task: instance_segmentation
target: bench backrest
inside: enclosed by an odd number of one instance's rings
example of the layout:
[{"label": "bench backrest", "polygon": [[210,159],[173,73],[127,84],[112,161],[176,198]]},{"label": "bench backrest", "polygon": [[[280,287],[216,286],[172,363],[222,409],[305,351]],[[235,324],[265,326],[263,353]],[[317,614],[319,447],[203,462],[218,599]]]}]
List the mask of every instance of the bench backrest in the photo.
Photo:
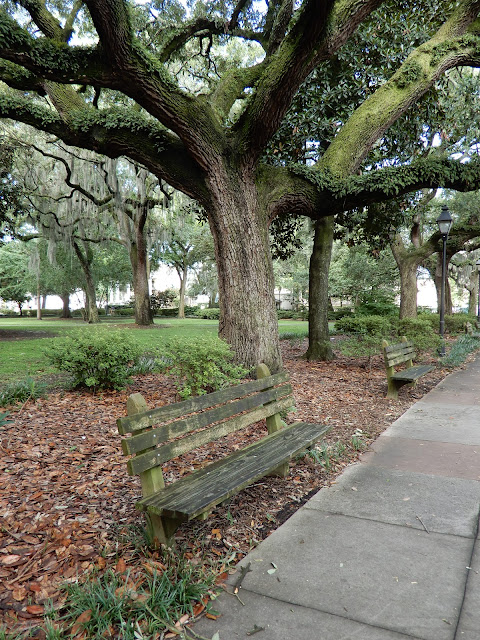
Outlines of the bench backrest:
[{"label": "bench backrest", "polygon": [[407,363],[407,366],[413,366],[413,359],[415,356],[415,352],[413,342],[406,339],[406,337],[402,337],[401,343],[389,344],[385,339],[382,343],[385,363],[387,370],[399,364]]},{"label": "bench backrest", "polygon": [[266,418],[268,419],[281,411],[292,408],[294,402],[291,385],[287,383],[288,373],[282,372],[202,396],[154,409],[148,409],[145,404],[140,412],[133,404],[132,414],[118,420],[117,425],[120,435],[133,434],[122,440],[122,448],[125,455],[135,454],[127,463],[129,475],[141,474],[160,465],[169,460]]}]

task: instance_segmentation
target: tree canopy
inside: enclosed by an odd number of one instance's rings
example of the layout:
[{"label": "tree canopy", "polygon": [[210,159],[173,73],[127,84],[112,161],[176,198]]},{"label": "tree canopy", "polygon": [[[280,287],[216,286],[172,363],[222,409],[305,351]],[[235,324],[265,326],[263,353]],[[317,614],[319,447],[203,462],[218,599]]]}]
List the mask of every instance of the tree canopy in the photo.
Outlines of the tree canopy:
[{"label": "tree canopy", "polygon": [[[382,153],[392,158],[390,142],[385,151],[384,133],[427,96],[440,77],[453,68],[477,65],[480,60],[480,0],[401,2],[374,0],[271,0],[263,9],[251,0],[233,2],[189,2],[186,8],[178,2],[96,0],[53,2],[46,0],[6,1],[0,11],[0,77],[8,87],[0,93],[0,117],[19,120],[57,136],[66,142],[114,157],[126,155],[204,206],[214,238],[219,277],[221,315],[220,332],[248,365],[263,360],[276,370],[280,363],[267,228],[270,221],[282,213],[305,215],[317,219],[423,188],[440,186],[470,191],[480,186],[480,160],[472,153],[466,163],[445,154],[398,156],[382,169]],[[311,79],[324,89],[332,87],[327,137],[316,136],[319,152],[309,164],[280,163],[269,147],[304,82]],[[377,26],[422,16],[422,31],[409,26],[393,39]],[[348,112],[340,94],[344,74],[359,78],[357,96]],[[361,55],[349,66],[342,57],[343,46],[358,35]],[[371,75],[370,67],[383,40],[389,43],[382,74]],[[429,132],[428,109],[409,116],[419,131]],[[249,43],[249,56],[237,55],[235,41]]]}]

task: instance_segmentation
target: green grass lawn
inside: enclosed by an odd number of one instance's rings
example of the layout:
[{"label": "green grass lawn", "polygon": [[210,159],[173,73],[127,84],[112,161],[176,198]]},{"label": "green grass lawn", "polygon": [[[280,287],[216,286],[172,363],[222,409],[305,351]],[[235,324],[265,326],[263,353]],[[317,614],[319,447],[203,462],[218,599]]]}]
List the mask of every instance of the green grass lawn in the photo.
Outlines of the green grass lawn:
[{"label": "green grass lawn", "polygon": [[[40,320],[33,318],[0,318],[0,384],[21,380],[29,375],[35,378],[52,375],[57,371],[47,363],[44,353],[46,346],[57,336],[67,335],[80,328],[94,328],[94,325],[87,325],[81,320],[63,320],[55,318],[47,318]],[[154,327],[144,329],[125,327],[146,352],[161,349],[162,342],[174,336],[199,336],[207,332],[215,335],[218,330],[218,321],[201,319],[156,318]],[[308,323],[299,321],[280,320],[279,325],[280,333],[294,334],[303,337],[308,329]],[[134,323],[132,318],[114,317],[101,320],[101,325],[116,328]],[[15,332],[26,332],[21,334]]]}]

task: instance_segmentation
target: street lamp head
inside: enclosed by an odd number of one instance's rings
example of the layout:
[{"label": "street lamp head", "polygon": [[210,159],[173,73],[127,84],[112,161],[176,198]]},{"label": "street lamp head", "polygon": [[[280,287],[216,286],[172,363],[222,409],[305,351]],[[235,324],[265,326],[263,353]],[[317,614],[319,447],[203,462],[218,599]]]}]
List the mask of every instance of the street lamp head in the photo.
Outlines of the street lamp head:
[{"label": "street lamp head", "polygon": [[440,233],[443,237],[447,237],[451,228],[453,221],[449,210],[447,206],[443,204],[441,213],[436,221],[438,225]]}]

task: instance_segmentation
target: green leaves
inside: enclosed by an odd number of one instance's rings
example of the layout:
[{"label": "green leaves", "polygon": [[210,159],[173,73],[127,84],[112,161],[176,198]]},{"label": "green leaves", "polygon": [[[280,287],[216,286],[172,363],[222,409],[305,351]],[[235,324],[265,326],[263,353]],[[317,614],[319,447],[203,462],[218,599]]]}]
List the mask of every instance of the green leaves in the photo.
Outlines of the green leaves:
[{"label": "green leaves", "polygon": [[134,366],[140,358],[141,350],[138,344],[124,331],[115,331],[89,328],[66,338],[55,340],[45,352],[47,359],[60,370],[70,373],[73,377],[75,386],[87,387],[93,390],[106,389],[120,389],[125,387]]},{"label": "green leaves", "polygon": [[213,336],[205,336],[191,339],[174,338],[168,342],[162,352],[165,373],[175,377],[175,383],[180,397],[185,398],[194,395],[202,395],[236,383],[246,375],[246,369],[242,366],[233,364],[234,354],[227,343]]}]

